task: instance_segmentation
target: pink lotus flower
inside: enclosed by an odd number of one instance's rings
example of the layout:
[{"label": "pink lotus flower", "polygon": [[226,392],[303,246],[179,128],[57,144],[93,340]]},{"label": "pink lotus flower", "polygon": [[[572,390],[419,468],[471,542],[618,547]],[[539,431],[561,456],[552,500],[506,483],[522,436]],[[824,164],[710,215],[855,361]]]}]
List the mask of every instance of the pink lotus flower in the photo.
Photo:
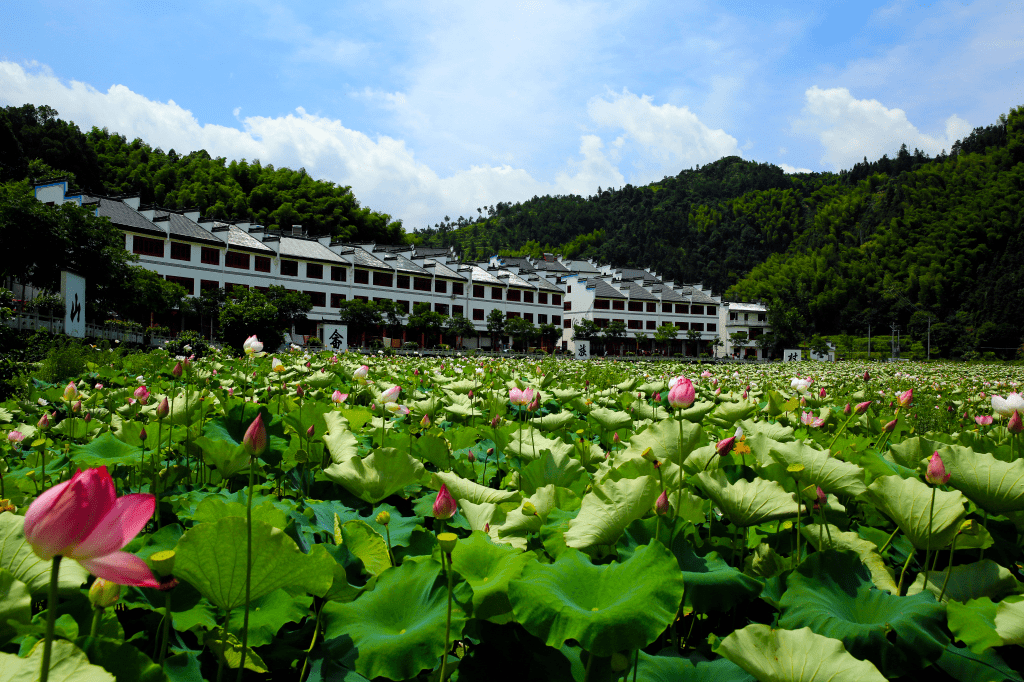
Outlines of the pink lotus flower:
[{"label": "pink lotus flower", "polygon": [[70,381],[68,385],[65,388],[63,395],[64,400],[69,402],[75,399],[78,395],[78,391],[76,386],[74,382]]},{"label": "pink lotus flower", "polygon": [[396,385],[385,391],[381,394],[380,398],[383,404],[392,403],[396,402],[399,396],[400,392],[400,387]]},{"label": "pink lotus flower", "polygon": [[341,404],[346,400],[349,394],[341,394],[340,390],[336,390],[332,395],[332,401],[337,404]]},{"label": "pink lotus flower", "polygon": [[22,442],[26,436],[22,432],[14,430],[9,432],[7,437],[10,444],[11,444],[15,451],[19,451],[22,446]]},{"label": "pink lotus flower", "polygon": [[387,410],[394,415],[402,416],[403,415],[408,415],[411,411],[405,406],[397,403],[391,402],[389,403],[384,403],[383,406]]},{"label": "pink lotus flower", "polygon": [[668,393],[668,401],[670,406],[676,409],[682,409],[689,408],[695,400],[695,390],[693,384],[688,378],[682,377],[677,377],[673,386]]},{"label": "pink lotus flower", "polygon": [[700,375],[704,378],[710,378],[712,375],[710,371],[706,370]]},{"label": "pink lotus flower", "polygon": [[94,387],[95,390],[102,390],[104,387],[102,383],[96,383]]},{"label": "pink lotus flower", "polygon": [[49,413],[44,412],[40,419],[38,420],[37,424],[37,428],[42,431],[48,430],[51,428],[50,415]]},{"label": "pink lotus flower", "polygon": [[977,415],[975,418],[976,423],[980,426],[981,425],[991,425],[993,422],[993,415]]},{"label": "pink lotus flower", "polygon": [[512,404],[524,406],[529,404],[533,398],[533,389],[529,389],[521,390],[517,388],[514,388],[509,390],[509,398]]},{"label": "pink lotus flower", "polygon": [[801,417],[801,423],[809,427],[818,428],[824,424],[824,418],[816,417],[810,412],[802,412]]},{"label": "pink lotus flower", "polygon": [[146,404],[151,394],[150,393],[145,385],[141,385],[134,391],[134,395],[136,399],[143,404]]},{"label": "pink lotus flower", "polygon": [[433,517],[444,520],[451,518],[457,511],[457,504],[444,483],[439,491],[433,505]]},{"label": "pink lotus flower", "polygon": [[937,451],[935,451],[929,461],[925,477],[926,481],[933,485],[938,485],[947,483],[952,476],[946,473],[943,463]]},{"label": "pink lotus flower", "polygon": [[249,426],[243,437],[242,444],[248,454],[255,458],[263,454],[267,446],[267,435],[265,427],[262,421],[262,415],[257,413],[257,416]]},{"label": "pink lotus flower", "polygon": [[813,510],[816,511],[820,510],[825,504],[827,500],[827,495],[820,486],[816,486],[816,500],[813,506]]},{"label": "pink lotus flower", "polygon": [[145,561],[134,555],[120,550],[142,530],[154,512],[155,498],[150,494],[130,494],[117,498],[113,482],[105,466],[78,472],[72,478],[45,491],[32,502],[25,514],[24,535],[36,555],[45,560],[60,556],[76,560],[92,574],[118,584],[145,587],[159,587]]},{"label": "pink lotus flower", "polygon": [[361,384],[366,384],[366,378],[369,372],[369,366],[363,365],[353,372],[353,378]]},{"label": "pink lotus flower", "polygon": [[901,407],[905,407],[909,406],[912,400],[913,396],[913,388],[911,388],[906,391],[897,397],[897,404]]},{"label": "pink lotus flower", "polygon": [[431,427],[431,420],[429,414],[424,414],[424,415],[420,422],[420,427],[425,429]]}]

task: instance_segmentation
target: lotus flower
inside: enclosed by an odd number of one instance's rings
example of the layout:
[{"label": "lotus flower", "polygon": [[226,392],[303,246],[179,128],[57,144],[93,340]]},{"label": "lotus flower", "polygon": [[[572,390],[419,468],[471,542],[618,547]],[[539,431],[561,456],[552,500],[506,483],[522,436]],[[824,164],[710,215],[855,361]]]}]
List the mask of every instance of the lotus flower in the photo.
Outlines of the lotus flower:
[{"label": "lotus flower", "polygon": [[847,403],[844,408],[843,411],[844,415],[849,416],[852,414],[852,410],[851,405],[850,403]]},{"label": "lotus flower", "polygon": [[275,372],[284,372],[285,368],[281,360],[276,357],[272,359],[271,366],[271,370]]},{"label": "lotus flower", "polygon": [[896,418],[892,420],[883,426],[883,431],[887,433],[891,433],[895,429],[897,422]]},{"label": "lotus flower", "polygon": [[380,397],[382,403],[395,403],[399,396],[401,388],[396,385],[383,392]]},{"label": "lotus flower", "polygon": [[1015,410],[1009,420],[1007,426],[1008,431],[1013,434],[1017,434],[1024,430],[1024,424],[1021,419],[1020,412]]},{"label": "lotus flower", "polygon": [[63,395],[64,400],[69,402],[75,399],[78,395],[78,391],[76,386],[74,382],[70,381],[68,385],[65,388]]},{"label": "lotus flower", "polygon": [[825,504],[827,500],[827,495],[820,486],[816,486],[816,500],[813,506],[813,510],[817,511],[822,508]]},{"label": "lotus flower", "polygon": [[512,404],[523,406],[527,405],[533,400],[533,389],[529,389],[521,390],[517,388],[514,388],[509,390],[509,398]]},{"label": "lotus flower", "polygon": [[424,414],[424,415],[420,422],[420,427],[427,430],[431,425],[431,420],[429,414]]},{"label": "lotus flower", "polygon": [[410,413],[409,409],[405,406],[398,403],[392,402],[384,403],[383,406],[387,410],[394,415],[407,415]]},{"label": "lotus flower", "polygon": [[710,378],[712,375],[710,371],[706,370],[700,375],[704,378]]},{"label": "lotus flower", "polygon": [[118,584],[145,587],[159,587],[145,561],[134,555],[120,550],[142,530],[155,510],[155,497],[150,494],[130,494],[117,498],[113,482],[105,466],[77,472],[72,478],[43,492],[31,504],[25,514],[24,535],[36,555],[45,560],[60,556],[76,560],[92,574]]},{"label": "lotus flower", "polygon": [[51,427],[50,414],[45,411],[39,420],[38,420],[37,424],[37,428],[42,431],[48,431]]},{"label": "lotus flower", "polygon": [[264,346],[257,338],[255,334],[249,337],[248,337],[243,344],[243,350],[248,355],[252,355],[261,352]]},{"label": "lotus flower", "polygon": [[331,398],[334,403],[339,404],[343,403],[347,398],[349,394],[342,394],[339,390],[335,390]]},{"label": "lotus flower", "polygon": [[870,375],[868,371],[865,371],[863,376],[863,380],[865,381],[869,381],[870,379]]},{"label": "lotus flower", "polygon": [[353,372],[353,378],[358,381],[358,383],[365,385],[367,383],[366,378],[369,372],[369,366],[363,365]]},{"label": "lotus flower", "polygon": [[942,460],[936,450],[929,461],[925,477],[926,481],[933,485],[938,485],[947,483],[952,476],[946,473]]},{"label": "lotus flower", "polygon": [[977,415],[974,419],[979,426],[984,425],[991,425],[993,422],[993,415]]},{"label": "lotus flower", "polygon": [[677,381],[673,385],[668,394],[668,401],[670,406],[675,409],[682,409],[689,408],[695,400],[695,390],[691,381],[684,377],[677,377]]},{"label": "lotus flower", "polygon": [[258,457],[266,450],[267,444],[267,435],[265,427],[262,421],[262,415],[257,413],[257,416],[249,426],[243,437],[242,444],[246,452],[253,458]]},{"label": "lotus flower", "polygon": [[146,404],[151,394],[150,393],[145,385],[141,385],[134,391],[134,395],[137,400],[143,404]]},{"label": "lotus flower", "polygon": [[801,417],[801,423],[809,427],[818,428],[824,424],[824,419],[820,417],[816,417],[810,412],[802,412]]},{"label": "lotus flower", "polygon": [[670,506],[666,491],[663,490],[657,499],[655,505],[655,511],[657,515],[662,516],[666,515],[670,511]]},{"label": "lotus flower", "polygon": [[795,377],[791,377],[791,388],[801,393],[805,393],[809,388],[811,384],[811,381],[806,379]]},{"label": "lotus flower", "polygon": [[720,456],[725,456],[731,451],[737,437],[733,436],[719,441],[716,445],[716,450]]},{"label": "lotus flower", "polygon": [[1002,417],[1010,417],[1014,411],[1024,411],[1024,397],[1017,393],[1010,393],[1005,399],[997,395],[991,396],[992,411]]},{"label": "lotus flower", "polygon": [[899,407],[905,407],[909,406],[912,401],[913,395],[913,388],[911,388],[906,391],[897,397],[897,403]]},{"label": "lotus flower", "polygon": [[451,518],[457,511],[457,503],[448,490],[445,484],[442,484],[441,488],[436,497],[433,507],[433,517],[444,520]]},{"label": "lotus flower", "polygon": [[9,442],[15,451],[20,451],[22,446],[22,442],[25,436],[21,431],[14,430],[9,432],[7,438]]}]

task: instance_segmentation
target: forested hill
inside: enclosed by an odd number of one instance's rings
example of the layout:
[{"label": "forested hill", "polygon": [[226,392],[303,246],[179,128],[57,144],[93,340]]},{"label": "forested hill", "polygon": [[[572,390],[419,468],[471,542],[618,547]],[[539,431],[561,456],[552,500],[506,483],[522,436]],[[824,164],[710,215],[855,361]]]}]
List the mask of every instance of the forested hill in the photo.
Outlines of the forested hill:
[{"label": "forested hill", "polygon": [[398,244],[405,240],[401,221],[361,206],[349,187],[311,178],[304,169],[296,170],[253,162],[212,158],[204,149],[184,155],[152,147],[141,139],[129,141],[125,136],[96,128],[84,134],[77,125],[58,119],[58,112],[49,107],[28,105],[0,109],[0,182],[62,175],[71,178],[75,187],[94,193],[139,195],[143,204],[155,203],[171,209],[198,208],[205,217],[226,220],[247,220],[273,228],[301,224],[313,235],[333,235],[346,240]]},{"label": "forested hill", "polygon": [[1020,346],[1024,332],[1024,224],[1024,108],[1018,108],[995,124],[979,128],[935,158],[903,146],[895,157],[863,162],[842,173],[785,174],[779,167],[728,157],[646,186],[599,191],[593,196],[548,196],[478,208],[476,217],[444,221],[413,236],[429,245],[455,244],[469,257],[558,253],[574,258],[590,257],[624,267],[650,267],[677,282],[701,282],[730,297],[765,300],[773,305],[780,342],[797,342],[813,334],[862,333],[893,322],[922,334],[931,314],[933,346],[952,356],[963,355],[967,349],[997,350]]}]

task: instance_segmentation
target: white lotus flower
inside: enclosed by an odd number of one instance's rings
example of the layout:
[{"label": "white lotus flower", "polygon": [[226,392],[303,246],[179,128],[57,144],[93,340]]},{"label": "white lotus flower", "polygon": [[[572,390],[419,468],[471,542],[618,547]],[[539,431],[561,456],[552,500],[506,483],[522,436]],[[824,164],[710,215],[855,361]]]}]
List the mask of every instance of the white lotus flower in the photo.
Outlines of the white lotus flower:
[{"label": "white lotus flower", "polygon": [[811,381],[803,378],[793,377],[791,380],[791,388],[801,393],[807,392],[811,384]]},{"label": "white lotus flower", "polygon": [[1004,399],[998,395],[993,395],[991,401],[993,411],[1003,417],[1009,418],[1015,411],[1019,411],[1024,415],[1024,397],[1017,393],[1011,393]]}]

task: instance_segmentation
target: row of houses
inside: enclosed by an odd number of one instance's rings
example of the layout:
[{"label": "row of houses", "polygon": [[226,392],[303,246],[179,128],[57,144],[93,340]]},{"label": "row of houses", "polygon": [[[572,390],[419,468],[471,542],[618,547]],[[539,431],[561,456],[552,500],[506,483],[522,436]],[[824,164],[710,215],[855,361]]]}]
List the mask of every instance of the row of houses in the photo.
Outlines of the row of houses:
[{"label": "row of houses", "polygon": [[[418,303],[444,315],[463,316],[472,322],[478,334],[461,340],[467,348],[489,348],[493,342],[487,328],[487,319],[495,308],[506,318],[521,317],[536,325],[552,325],[558,330],[553,342],[562,349],[572,348],[573,324],[586,317],[603,329],[618,320],[626,326],[626,336],[612,351],[647,349],[658,326],[672,324],[679,332],[670,352],[693,354],[719,337],[727,344],[718,353],[734,354],[733,336],[742,326],[752,341],[766,324],[763,305],[727,303],[698,284],[676,284],[647,269],[621,269],[587,260],[572,260],[546,253],[542,259],[493,257],[487,262],[463,262],[452,249],[349,243],[326,237],[308,237],[299,225],[284,232],[245,222],[230,223],[202,218],[198,211],[178,211],[140,204],[139,197],[105,197],[76,192],[63,180],[35,185],[35,198],[50,205],[71,202],[90,208],[124,232],[126,250],[139,256],[139,263],[198,297],[207,288],[267,290],[271,285],[308,294],[313,306],[306,325],[293,330],[298,337],[323,336],[324,324],[338,323],[345,300],[395,301],[407,317]],[[760,358],[760,350],[751,344],[741,350],[745,357]],[[397,346],[406,338],[392,339]]]}]

